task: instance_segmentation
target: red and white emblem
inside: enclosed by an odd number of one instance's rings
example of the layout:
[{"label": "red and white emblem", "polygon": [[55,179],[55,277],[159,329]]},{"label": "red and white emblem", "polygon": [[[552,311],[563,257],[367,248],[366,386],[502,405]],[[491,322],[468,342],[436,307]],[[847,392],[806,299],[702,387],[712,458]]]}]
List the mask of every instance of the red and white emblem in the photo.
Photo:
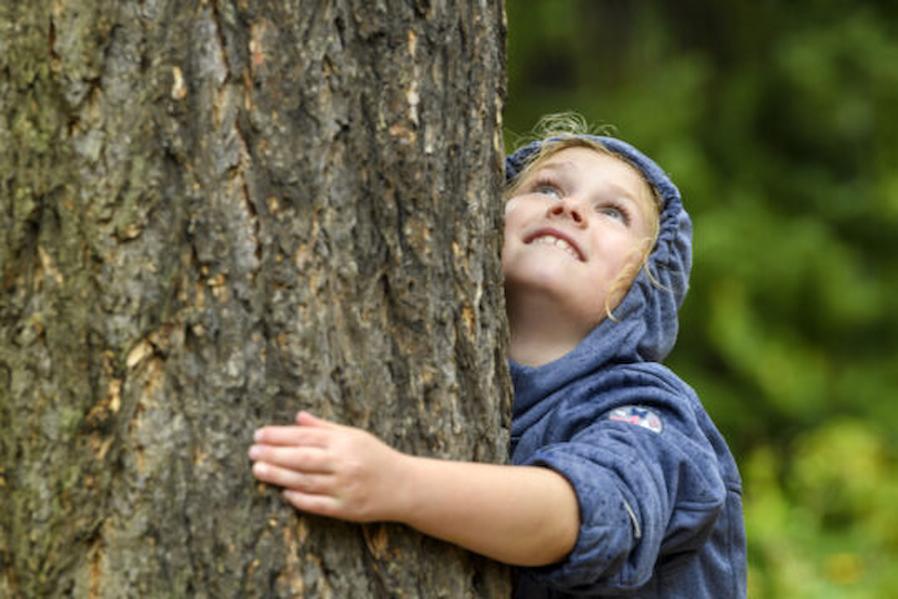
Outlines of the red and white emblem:
[{"label": "red and white emblem", "polygon": [[611,411],[608,415],[608,419],[613,421],[624,422],[642,427],[659,434],[663,428],[662,422],[660,418],[654,411],[644,407],[629,405],[631,406],[621,406]]}]

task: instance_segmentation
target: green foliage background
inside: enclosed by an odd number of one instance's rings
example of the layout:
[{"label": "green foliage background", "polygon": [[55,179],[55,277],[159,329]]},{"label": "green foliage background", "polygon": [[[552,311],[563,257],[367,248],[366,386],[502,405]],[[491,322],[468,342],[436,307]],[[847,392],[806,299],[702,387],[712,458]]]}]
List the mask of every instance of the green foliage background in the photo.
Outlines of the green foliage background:
[{"label": "green foliage background", "polygon": [[743,473],[750,560],[750,597],[823,598],[898,597],[898,403],[898,125],[898,3],[807,0],[796,2],[744,1],[509,0],[509,93],[505,116],[508,148],[545,113],[574,110],[596,124],[607,124],[655,158],[679,184],[695,224],[695,267],[677,349],[668,363],[696,389],[731,445]]}]

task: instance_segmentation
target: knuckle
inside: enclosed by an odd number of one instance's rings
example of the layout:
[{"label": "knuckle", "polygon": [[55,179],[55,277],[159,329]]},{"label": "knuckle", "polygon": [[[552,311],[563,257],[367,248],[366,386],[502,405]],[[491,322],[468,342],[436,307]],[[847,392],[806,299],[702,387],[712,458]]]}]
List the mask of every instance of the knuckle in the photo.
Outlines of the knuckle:
[{"label": "knuckle", "polygon": [[313,465],[318,454],[311,448],[303,448],[299,453],[299,457],[304,464]]},{"label": "knuckle", "polygon": [[311,487],[315,493],[326,493],[330,491],[330,488],[325,479],[320,477],[316,477],[314,481],[310,481]]},{"label": "knuckle", "polygon": [[344,517],[346,514],[345,507],[343,504],[334,502],[335,503],[330,503],[322,501],[322,509],[324,514],[333,517]]},{"label": "knuckle", "polygon": [[301,449],[290,448],[286,453],[285,457],[286,457],[289,464],[293,467],[300,468],[303,464],[302,453]]},{"label": "knuckle", "polygon": [[367,502],[363,502],[356,506],[354,515],[354,519],[360,522],[367,522],[371,521],[375,519],[374,514],[371,505]]},{"label": "knuckle", "polygon": [[314,491],[313,487],[308,476],[303,474],[296,474],[295,484],[296,488],[306,492],[310,492]]}]

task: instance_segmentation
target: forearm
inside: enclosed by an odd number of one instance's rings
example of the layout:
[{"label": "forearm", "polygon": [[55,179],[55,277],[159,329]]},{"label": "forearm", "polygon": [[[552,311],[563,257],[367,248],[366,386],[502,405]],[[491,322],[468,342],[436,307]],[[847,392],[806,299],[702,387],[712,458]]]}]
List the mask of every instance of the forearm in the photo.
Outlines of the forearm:
[{"label": "forearm", "polygon": [[365,431],[332,423],[302,412],[297,417],[298,426],[270,426],[257,430],[249,454],[254,461],[253,474],[260,480],[283,487],[285,499],[302,511],[358,522],[385,520],[402,522],[430,535],[511,565],[545,565],[561,560],[573,549],[579,530],[579,509],[576,495],[567,480],[548,468],[498,465],[420,458],[400,453]]},{"label": "forearm", "polygon": [[400,517],[401,521],[425,533],[505,563],[528,566],[545,565],[559,561],[567,555],[575,544],[579,528],[579,509],[575,493],[567,480],[552,470],[540,467],[510,466],[440,460],[407,456],[408,476],[403,477],[407,483],[401,491],[406,509]]}]

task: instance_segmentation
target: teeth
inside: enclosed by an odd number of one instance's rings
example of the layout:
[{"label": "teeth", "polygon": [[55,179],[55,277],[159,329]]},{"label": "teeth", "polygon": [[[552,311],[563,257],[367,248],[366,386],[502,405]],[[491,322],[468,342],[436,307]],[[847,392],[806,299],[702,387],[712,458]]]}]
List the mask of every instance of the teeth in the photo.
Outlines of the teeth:
[{"label": "teeth", "polygon": [[573,258],[579,261],[579,255],[572,245],[565,240],[549,235],[544,235],[533,240],[532,243],[536,243],[546,245],[551,245],[563,250]]}]

